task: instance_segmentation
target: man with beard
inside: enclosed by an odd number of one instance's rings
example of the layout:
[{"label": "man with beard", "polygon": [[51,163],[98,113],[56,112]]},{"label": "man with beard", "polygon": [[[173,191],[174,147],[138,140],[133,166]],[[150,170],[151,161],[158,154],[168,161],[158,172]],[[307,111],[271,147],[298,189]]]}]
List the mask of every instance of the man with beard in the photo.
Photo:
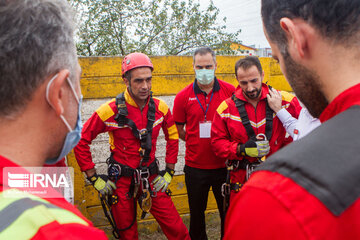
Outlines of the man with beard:
[{"label": "man with beard", "polygon": [[[260,163],[262,157],[271,155],[287,144],[292,141],[291,137],[287,138],[285,129],[280,121],[275,115],[268,105],[267,100],[267,96],[269,93],[269,88],[266,84],[262,83],[264,75],[259,59],[253,56],[249,56],[237,61],[235,65],[235,74],[239,84],[234,95],[224,101],[220,104],[214,117],[212,129],[212,138],[211,142],[213,150],[218,157],[227,160],[228,169],[232,168],[230,181],[224,185],[223,194],[231,194],[230,199],[231,200],[248,178],[252,170]],[[286,109],[293,117],[297,118],[301,108],[297,98],[288,93],[283,92],[282,107]]]},{"label": "man with beard", "polygon": [[320,119],[322,125],[303,138],[280,151],[263,164],[234,200],[227,219],[225,239],[360,239],[360,233],[360,173],[360,159],[358,151],[360,144],[360,130],[359,126],[360,110],[359,46],[360,24],[360,0],[335,0],[331,1],[313,0],[262,0],[262,15],[265,33],[272,48],[274,58],[279,61],[282,70],[296,94],[308,109],[312,116]]}]

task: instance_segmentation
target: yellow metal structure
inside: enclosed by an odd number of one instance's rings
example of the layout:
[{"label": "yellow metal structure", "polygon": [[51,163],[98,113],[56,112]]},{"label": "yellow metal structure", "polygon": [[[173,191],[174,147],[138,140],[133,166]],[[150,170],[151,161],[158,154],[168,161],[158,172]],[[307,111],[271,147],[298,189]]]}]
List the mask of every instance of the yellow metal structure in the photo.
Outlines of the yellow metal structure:
[{"label": "yellow metal structure", "polygon": [[[122,57],[88,57],[79,59],[82,69],[81,87],[84,98],[91,99],[99,99],[103,98],[114,97],[125,89],[121,74]],[[158,57],[150,57],[154,65],[152,88],[154,95],[175,95],[183,88],[194,80],[194,72],[192,64],[192,57],[186,56],[156,56]],[[78,166],[73,153],[68,154],[68,164],[74,168],[75,172],[75,204],[85,216],[91,220],[95,226],[105,230],[110,235],[110,228],[101,208],[97,193],[91,185],[87,185],[83,174]],[[279,90],[292,91],[281,72],[279,65],[272,58],[260,58],[265,75],[264,81]],[[180,175],[173,178],[170,187],[173,193],[172,199],[180,215],[184,218],[188,217],[189,211],[184,176]],[[236,56],[217,56],[217,65],[216,76],[220,79],[224,80],[237,86],[234,70],[235,62],[242,57]],[[146,219],[140,221],[140,211],[138,211],[139,230],[144,229],[149,232],[156,231],[159,227],[150,214]],[[209,194],[207,212],[217,212],[216,202],[213,194]]]}]

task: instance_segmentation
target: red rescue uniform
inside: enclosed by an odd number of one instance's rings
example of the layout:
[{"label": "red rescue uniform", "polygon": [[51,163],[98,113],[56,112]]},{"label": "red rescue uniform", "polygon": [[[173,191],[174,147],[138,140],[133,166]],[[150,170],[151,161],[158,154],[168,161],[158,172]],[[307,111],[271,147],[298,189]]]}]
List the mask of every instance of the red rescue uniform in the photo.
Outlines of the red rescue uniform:
[{"label": "red rescue uniform", "polygon": [[[234,102],[231,98],[228,98],[219,106],[213,120],[212,131],[212,136],[211,143],[213,150],[217,156],[223,159],[234,160],[241,160],[246,159],[250,162],[254,162],[258,159],[245,156],[237,155],[237,145],[246,143],[249,139],[246,130],[241,121],[239,112]],[[235,96],[239,99],[245,102],[245,108],[255,135],[261,134],[265,134],[266,118],[266,97],[269,92],[268,86],[266,84],[262,84],[262,89],[259,101],[256,108],[246,100],[240,87],[236,88]],[[269,142],[270,146],[270,151],[267,157],[269,156],[287,144],[292,141],[291,137],[286,138],[286,132],[280,120],[279,120],[274,113],[272,136]],[[297,118],[301,110],[301,107],[296,97],[286,92],[282,92],[282,107],[286,109],[293,117]],[[246,172],[242,168],[237,171],[231,171],[231,183],[244,183]]]},{"label": "red rescue uniform", "polygon": [[21,167],[0,155],[0,204],[0,216],[1,226],[0,239],[32,239],[37,240],[60,239],[107,239],[104,232],[94,227],[91,222],[84,217],[76,208],[59,195],[59,198],[45,198],[41,195],[37,196],[28,194],[28,197],[18,198],[7,198],[3,196],[4,184],[3,171],[4,167]]},{"label": "red rescue uniform", "polygon": [[[325,239],[329,240],[344,239],[360,239],[360,220],[359,216],[360,210],[360,200],[359,198],[352,204],[341,214],[337,216],[332,213],[320,200],[291,179],[276,172],[266,171],[259,171],[254,173],[251,178],[231,203],[226,220],[226,228],[225,239],[290,239],[294,240],[315,239]],[[323,112],[320,117],[321,122],[323,123],[354,105],[360,105],[360,84],[345,91],[335,98],[326,108]],[[326,174],[326,166],[324,172],[319,174]],[[342,148],[346,151],[346,145]]]},{"label": "red rescue uniform", "polygon": [[[205,117],[204,110],[208,109],[206,113],[206,121],[212,121],[212,120],[217,108],[221,102],[231,96],[235,92],[235,87],[228,83],[218,79],[215,79],[214,86],[212,90],[205,96],[197,85],[198,84],[191,83],[177,94],[174,103],[174,119],[177,124],[186,124],[186,134],[185,139],[186,145],[185,164],[190,167],[202,169],[216,169],[225,167],[224,161],[213,153],[210,143],[210,138],[199,138],[199,123],[205,121]],[[198,102],[197,98],[199,99],[200,103]],[[201,102],[202,108],[200,105]]]},{"label": "red rescue uniform", "polygon": [[[140,141],[133,134],[131,128],[126,125],[120,128],[114,118],[118,110],[114,98],[97,109],[84,125],[81,140],[74,150],[76,158],[82,171],[94,168],[95,164],[92,161],[90,149],[90,145],[93,139],[99,134],[107,131],[109,135],[110,150],[115,161],[122,164],[135,169],[139,167],[140,161],[139,148],[140,150]],[[152,148],[147,166],[155,161],[156,143],[161,128],[164,132],[167,143],[166,148],[166,163],[176,163],[178,151],[178,133],[171,113],[165,102],[154,97],[155,107],[155,121],[153,125],[152,136]],[[152,207],[150,211],[160,225],[165,235],[170,239],[189,239],[188,232],[169,196],[159,191],[156,196],[152,198]],[[117,226],[121,229],[129,226],[133,219],[133,214],[134,208],[133,199],[128,199],[126,195],[128,193],[131,182],[131,177],[122,177],[117,181],[115,193],[119,196],[119,202],[111,207]],[[132,120],[140,130],[146,128],[147,122],[148,102],[141,111],[126,89],[125,94],[125,100],[128,111],[128,118]],[[136,223],[128,230],[120,232],[121,239],[138,239],[137,225]],[[149,179],[150,183],[157,175],[153,175]]]}]

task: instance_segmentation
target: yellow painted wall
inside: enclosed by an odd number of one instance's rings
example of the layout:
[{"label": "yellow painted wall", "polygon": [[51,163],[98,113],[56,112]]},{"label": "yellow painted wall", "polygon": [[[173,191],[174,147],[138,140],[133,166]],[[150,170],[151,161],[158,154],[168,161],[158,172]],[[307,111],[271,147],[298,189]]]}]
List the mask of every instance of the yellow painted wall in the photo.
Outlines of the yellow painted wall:
[{"label": "yellow painted wall", "polygon": [[[90,98],[97,99],[101,98],[114,97],[125,89],[121,76],[121,64],[122,58],[118,57],[90,57],[86,58],[80,58],[80,64],[82,68],[82,72],[81,87],[84,98]],[[174,95],[194,80],[194,72],[192,66],[192,57],[184,56],[164,56],[162,57],[151,57],[154,67],[152,89],[155,95]],[[92,186],[86,185],[84,176],[76,162],[73,152],[68,155],[68,162],[70,166],[74,167],[75,173],[75,204],[85,216],[94,222],[95,226],[105,230],[110,234],[110,229],[107,221],[103,214],[99,201],[97,193]],[[260,58],[265,74],[264,82],[267,82],[275,88],[281,90],[292,91],[281,72],[278,64],[270,58]],[[180,175],[175,177],[170,186],[173,193],[172,199],[180,215],[184,218],[188,217],[189,210],[188,206],[184,176]],[[221,79],[238,86],[234,74],[234,68],[235,62],[241,57],[231,56],[218,56],[217,61],[218,67],[216,71],[216,76]],[[146,228],[147,231],[155,231],[158,227],[152,216],[148,216],[145,220],[140,221],[138,226],[140,230]],[[208,206],[207,212],[217,212],[216,203],[213,194],[209,194]]]},{"label": "yellow painted wall", "polygon": [[[88,57],[86,58],[80,58],[80,63],[83,72],[81,82],[82,90],[84,98],[97,98],[114,97],[126,88],[121,77],[121,57]],[[152,89],[155,95],[174,95],[194,80],[194,73],[192,65],[192,56],[163,56],[161,57],[151,57],[154,67]],[[277,63],[270,58],[260,58],[265,74],[264,82],[267,82],[275,88],[280,90],[291,91],[290,87],[284,78]],[[234,73],[234,66],[236,61],[242,57],[236,56],[218,56],[217,61],[218,67],[216,71],[216,76],[221,79],[233,84],[237,85]]]}]

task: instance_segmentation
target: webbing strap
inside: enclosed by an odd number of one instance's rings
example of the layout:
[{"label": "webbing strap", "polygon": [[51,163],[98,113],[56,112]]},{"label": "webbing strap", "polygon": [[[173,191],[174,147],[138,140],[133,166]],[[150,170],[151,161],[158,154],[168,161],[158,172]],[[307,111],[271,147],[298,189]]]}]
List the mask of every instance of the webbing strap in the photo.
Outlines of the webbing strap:
[{"label": "webbing strap", "polygon": [[128,118],[128,111],[126,105],[124,91],[116,97],[116,104],[118,111],[117,116],[116,114],[115,119],[119,126],[123,127],[124,125],[128,125],[131,129],[133,134],[136,138],[140,140],[141,148],[145,150],[143,158],[144,163],[150,159],[150,155],[152,146],[152,133],[153,125],[155,121],[155,112],[156,110],[155,103],[152,97],[152,94],[150,94],[150,100],[149,98],[147,118],[148,119],[146,128],[147,132],[144,137],[138,129],[136,125],[132,120]]},{"label": "webbing strap", "polygon": [[[242,123],[246,130],[247,134],[249,138],[255,141],[257,140],[256,137],[255,133],[251,125],[247,112],[245,108],[245,102],[237,98],[234,93],[232,97],[233,102],[234,101],[235,105],[238,110]],[[272,135],[273,121],[273,112],[269,106],[267,100],[265,100],[266,102],[266,119],[265,134],[267,138],[269,141]]]}]

